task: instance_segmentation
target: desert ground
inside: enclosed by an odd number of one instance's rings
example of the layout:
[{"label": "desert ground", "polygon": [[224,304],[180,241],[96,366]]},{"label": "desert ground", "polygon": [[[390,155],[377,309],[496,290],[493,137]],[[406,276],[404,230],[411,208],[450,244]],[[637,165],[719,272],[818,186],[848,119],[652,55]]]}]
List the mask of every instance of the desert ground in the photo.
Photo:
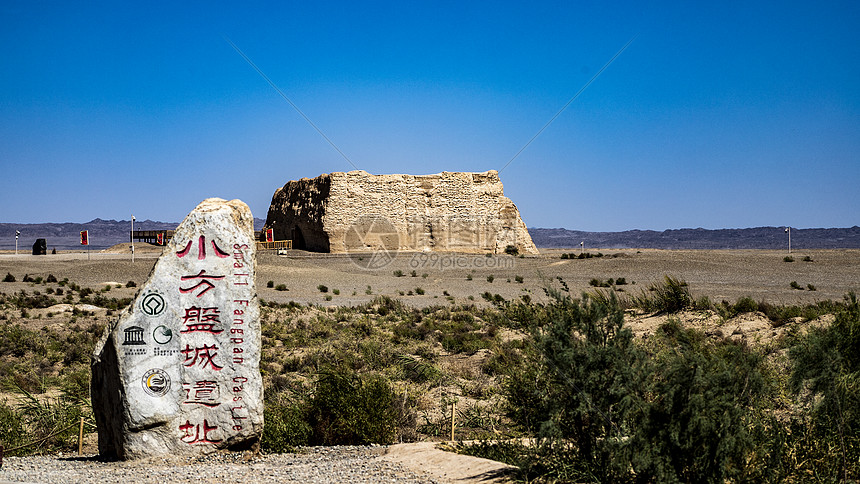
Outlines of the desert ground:
[{"label": "desert ground", "polygon": [[[367,268],[379,260],[379,254],[321,254],[298,251],[257,253],[257,293],[263,301],[312,305],[322,312],[333,306],[358,306],[384,294],[414,307],[469,305],[489,306],[483,295],[487,293],[510,300],[527,297],[534,301],[547,300],[544,289],[568,286],[572,295],[596,290],[590,282],[623,279],[625,283],[613,286],[622,298],[639,294],[668,275],[686,282],[694,298],[708,297],[712,302],[733,301],[746,296],[776,305],[795,305],[842,299],[848,292],[860,290],[860,250],[808,250],[792,252],[792,262],[786,262],[786,251],[746,250],[639,250],[593,249],[587,252],[594,257],[578,259],[579,249],[545,250],[538,256],[402,253],[381,261],[378,268]],[[0,253],[0,277],[12,273],[17,282],[0,282],[0,293],[45,291],[46,286],[22,281],[23,276],[64,279],[114,299],[132,298],[147,279],[163,248],[137,243],[134,262],[125,244],[100,252],[64,252],[42,256]],[[486,482],[487,473],[501,468],[501,464],[438,451],[430,444],[421,442],[390,447],[387,459],[435,482]],[[748,314],[730,321],[698,313],[680,317],[687,323],[712,326],[711,330],[756,341],[773,338],[792,325],[773,328],[764,315]],[[61,305],[6,316],[3,324],[19,324],[31,330],[69,328],[72,308]],[[653,331],[666,317],[630,312],[629,321],[635,333],[641,336]],[[82,308],[88,323],[107,323],[119,313],[95,307]],[[477,366],[489,353],[485,349],[472,356],[440,354],[440,368],[458,359]],[[470,405],[478,402],[454,386],[434,390],[448,392]],[[87,435],[85,453],[95,454],[95,433]],[[14,394],[0,397],[14,400]],[[137,287],[126,287],[131,280]]]},{"label": "desert ground", "polygon": [[[624,278],[627,284],[616,287],[628,294],[636,294],[668,275],[686,281],[694,298],[706,296],[715,302],[749,296],[756,300],[782,305],[804,304],[824,300],[841,300],[846,293],[860,290],[860,249],[805,250],[792,252],[793,262],[785,262],[786,251],[752,250],[716,250],[592,249],[587,253],[604,255],[587,259],[561,259],[563,253],[580,254],[578,249],[544,249],[540,256],[514,257],[506,255],[487,257],[469,254],[423,253],[400,253],[380,269],[367,269],[374,254],[322,254],[290,250],[285,256],[263,251],[258,254],[257,288],[259,297],[266,301],[345,306],[362,304],[379,295],[391,296],[415,307],[461,303],[485,304],[481,296],[485,291],[511,300],[527,295],[535,302],[544,297],[543,287],[558,287],[558,277],[565,281],[574,295],[593,289],[589,281]],[[0,290],[7,293],[30,287],[21,281],[23,274],[46,277],[50,273],[59,279],[68,278],[80,285],[98,290],[109,284],[144,283],[162,250],[158,246],[137,245],[133,264],[126,245],[100,252],[65,252],[43,256],[0,254],[0,272],[15,274],[19,282],[0,285]],[[131,297],[136,290],[123,287],[111,292],[112,297]],[[320,292],[319,285],[327,286],[329,292]],[[801,290],[790,287],[795,281]]]}]

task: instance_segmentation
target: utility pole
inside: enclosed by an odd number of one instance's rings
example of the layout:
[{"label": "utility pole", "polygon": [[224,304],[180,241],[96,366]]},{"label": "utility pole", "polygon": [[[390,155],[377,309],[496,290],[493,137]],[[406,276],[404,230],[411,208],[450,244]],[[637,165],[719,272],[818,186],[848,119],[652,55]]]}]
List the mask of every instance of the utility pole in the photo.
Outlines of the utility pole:
[{"label": "utility pole", "polygon": [[134,262],[134,230],[134,224],[135,218],[133,214],[131,217],[131,232],[130,236],[131,244],[131,260],[133,264]]},{"label": "utility pole", "polygon": [[788,235],[788,253],[791,254],[791,228],[787,226],[785,229],[785,231]]},{"label": "utility pole", "polygon": [[15,241],[15,253],[16,257],[18,253],[18,241],[20,233],[20,231],[16,230]]}]

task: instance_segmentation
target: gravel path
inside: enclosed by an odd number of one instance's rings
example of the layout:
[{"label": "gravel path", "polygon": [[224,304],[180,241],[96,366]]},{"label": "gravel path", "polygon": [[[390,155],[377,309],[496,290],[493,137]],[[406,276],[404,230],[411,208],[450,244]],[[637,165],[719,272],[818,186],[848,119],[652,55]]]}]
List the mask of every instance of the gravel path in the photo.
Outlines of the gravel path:
[{"label": "gravel path", "polygon": [[198,457],[155,458],[122,462],[103,462],[94,457],[63,456],[5,457],[0,472],[0,483],[113,483],[132,484],[198,483],[202,482],[223,483],[299,482],[306,483],[440,483],[430,476],[414,472],[384,458],[386,447],[317,447],[307,449],[306,453],[261,455],[246,461],[242,453],[221,453]]}]

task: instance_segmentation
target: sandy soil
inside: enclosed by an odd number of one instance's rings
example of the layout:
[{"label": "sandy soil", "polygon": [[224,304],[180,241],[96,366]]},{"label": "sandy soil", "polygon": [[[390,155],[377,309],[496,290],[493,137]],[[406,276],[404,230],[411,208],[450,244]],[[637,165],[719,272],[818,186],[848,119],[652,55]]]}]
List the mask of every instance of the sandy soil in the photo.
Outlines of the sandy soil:
[{"label": "sandy soil", "polygon": [[[716,250],[684,251],[650,250],[603,251],[605,257],[580,260],[560,259],[561,250],[547,250],[537,257],[516,258],[508,256],[487,257],[461,254],[439,254],[401,253],[384,268],[372,270],[364,268],[371,255],[359,261],[357,257],[292,251],[283,257],[269,252],[258,254],[257,294],[264,300],[332,305],[354,305],[364,303],[379,295],[389,295],[415,306],[457,303],[483,304],[482,293],[499,294],[508,299],[529,295],[534,301],[544,298],[543,288],[550,284],[559,287],[557,277],[563,278],[574,294],[593,289],[589,284],[590,279],[625,278],[628,284],[622,287],[627,294],[637,294],[667,274],[687,281],[694,297],[708,296],[714,301],[734,301],[743,296],[783,305],[842,299],[847,292],[860,290],[860,249],[806,251],[792,254],[796,262],[784,262],[785,251],[745,250]],[[131,263],[127,247],[122,247],[113,252],[70,253],[42,256],[0,254],[0,276],[11,272],[19,282],[0,284],[0,291],[10,293],[31,286],[20,282],[24,274],[46,277],[50,273],[59,279],[66,278],[83,286],[101,289],[107,283],[144,282],[161,252],[161,247],[136,245],[135,262]],[[121,288],[108,293],[113,297],[130,297],[136,290]],[[282,283],[288,290],[280,291],[265,286],[269,280],[276,287]],[[804,290],[791,289],[790,283],[797,282]],[[325,294],[317,288],[325,285],[330,290]],[[807,255],[813,262],[802,262]],[[517,283],[517,276],[522,277],[524,283]],[[395,271],[401,271],[402,277],[395,276]],[[806,289],[810,283],[816,291]]]}]

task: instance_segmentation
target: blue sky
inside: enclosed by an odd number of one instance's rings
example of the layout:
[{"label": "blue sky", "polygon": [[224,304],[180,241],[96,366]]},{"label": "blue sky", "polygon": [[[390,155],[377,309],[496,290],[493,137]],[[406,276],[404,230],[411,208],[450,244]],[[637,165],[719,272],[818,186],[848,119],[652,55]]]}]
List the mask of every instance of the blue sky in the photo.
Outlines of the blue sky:
[{"label": "blue sky", "polygon": [[441,2],[285,2],[236,4],[215,2],[79,2],[5,2],[0,5],[0,168],[0,222],[84,222],[94,218],[180,221],[202,198],[242,198],[263,219],[275,189],[292,179],[354,169],[224,40],[229,37],[359,168],[377,174],[499,170],[630,38],[637,38],[501,175],[506,194],[516,202],[527,225],[597,231],[698,227],[725,228],[764,226],[849,227],[860,223],[860,2]]}]

